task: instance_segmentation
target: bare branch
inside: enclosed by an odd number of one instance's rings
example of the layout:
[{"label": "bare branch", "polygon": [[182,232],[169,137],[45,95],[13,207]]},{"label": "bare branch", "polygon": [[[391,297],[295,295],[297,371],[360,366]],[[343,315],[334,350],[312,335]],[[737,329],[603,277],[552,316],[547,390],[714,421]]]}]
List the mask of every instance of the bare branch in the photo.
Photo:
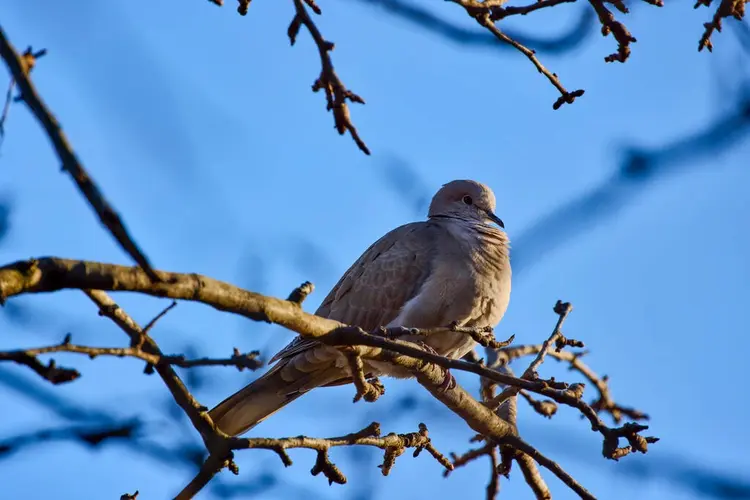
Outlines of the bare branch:
[{"label": "bare branch", "polygon": [[[559,352],[549,350],[548,355],[559,361],[568,362],[570,370],[580,372],[598,390],[598,397],[590,405],[597,413],[601,412],[610,413],[615,423],[620,423],[624,416],[636,420],[648,420],[649,416],[645,413],[634,408],[621,405],[615,402],[611,394],[607,376],[599,376],[587,365],[581,359],[585,352]],[[542,349],[543,345],[523,345],[510,347],[497,351],[497,365],[507,364],[514,359],[524,356],[536,354]],[[489,367],[495,367],[494,363]]]},{"label": "bare branch", "polygon": [[0,361],[12,361],[18,364],[27,366],[44,379],[56,385],[73,381],[79,378],[81,375],[77,370],[63,367],[58,367],[54,360],[50,360],[46,366],[40,362],[36,356],[28,354],[23,351],[12,351],[10,352],[0,352]]},{"label": "bare branch", "polygon": [[[1,145],[5,134],[5,125],[9,115],[11,103],[13,102],[13,92],[16,82],[15,77],[11,77],[6,94],[2,112],[0,115],[0,143]],[[46,48],[38,51],[34,51],[29,46],[21,56],[22,64],[27,68],[28,75],[32,71],[38,59],[46,55]]]},{"label": "bare branch", "polygon": [[[214,441],[221,436],[208,415],[207,408],[199,404],[185,386],[181,379],[169,364],[161,363],[154,365],[157,372],[162,379],[174,398],[177,404],[181,407],[203,439],[210,452]],[[144,351],[157,355],[162,355],[155,341],[120,307],[103,291],[89,289],[92,287],[82,287],[87,296],[99,307],[100,314],[109,318],[131,338],[131,342],[142,343]],[[144,272],[144,279],[153,284],[158,282],[150,282]]]},{"label": "bare branch", "polygon": [[210,454],[196,475],[182,491],[175,496],[174,500],[190,500],[201,491],[216,474],[226,467],[233,467],[236,471],[236,466],[232,460],[233,456],[230,451],[226,455]]},{"label": "bare branch", "polygon": [[[392,358],[384,350],[415,358],[421,362],[434,363],[443,369],[457,369],[471,372],[503,384],[529,390],[548,397],[560,403],[578,408],[591,422],[595,431],[606,427],[594,411],[580,399],[583,387],[580,383],[572,386],[554,381],[534,380],[512,377],[473,363],[446,358],[425,351],[414,344],[367,333],[358,328],[347,327],[336,321],[306,313],[293,303],[247,291],[205,276],[157,271],[162,280],[154,283],[138,268],[91,262],[51,258],[43,258],[17,262],[0,268],[0,299],[23,293],[47,292],[69,288],[140,292],[150,295],[201,302],[221,310],[239,314],[251,319],[276,323],[300,334],[334,346],[359,346],[356,351],[360,356],[370,358]],[[414,359],[401,361],[407,368],[414,367]],[[374,348],[369,350],[362,346]]]},{"label": "bare branch", "polygon": [[[630,43],[637,41],[631,34],[623,24],[616,20],[613,14],[604,4],[604,0],[588,0],[596,12],[602,26],[602,35],[606,36],[612,33],[618,44],[618,51],[605,57],[605,62],[612,62],[617,61],[623,63],[627,60],[630,54]],[[624,5],[621,0],[612,2],[622,13],[627,13],[628,9]]]},{"label": "bare branch", "polygon": [[318,49],[321,62],[321,74],[311,88],[315,93],[322,89],[325,93],[327,104],[327,110],[333,112],[335,128],[341,136],[348,131],[360,150],[370,156],[370,151],[359,135],[351,119],[347,101],[365,104],[364,100],[358,95],[347,89],[336,73],[329,53],[334,49],[334,44],[324,39],[322,35],[307,11],[305,3],[317,14],[321,13],[316,4],[310,0],[294,0],[296,13],[288,29],[288,36],[293,46],[300,28],[303,24],[308,30]]},{"label": "bare branch", "polygon": [[[743,20],[745,13],[745,6],[750,0],[721,0],[711,21],[704,24],[704,32],[699,41],[698,52],[702,51],[705,47],[711,53],[713,49],[711,38],[714,31],[722,32],[722,19],[732,17],[738,20]],[[702,5],[709,8],[713,0],[698,0],[693,8],[697,8]]]},{"label": "bare branch", "polygon": [[120,245],[138,264],[152,281],[158,279],[148,260],[128,232],[121,218],[106,200],[98,187],[84,169],[73,150],[58,122],[41,99],[29,77],[29,72],[34,62],[33,53],[30,48],[23,56],[18,53],[0,28],[0,56],[4,60],[18,87],[23,100],[43,127],[61,161],[63,170],[69,173],[86,199],[99,217],[100,221],[114,237]]},{"label": "bare branch", "polygon": [[[496,382],[535,392],[578,409],[604,437],[603,455],[615,460],[632,451],[646,452],[648,443],[654,443],[657,439],[638,435],[648,427],[629,423],[619,428],[609,428],[599,418],[594,410],[581,400],[583,386],[579,384],[570,385],[552,380],[530,380],[510,376],[474,363],[446,358],[427,351],[415,344],[365,332],[358,328],[342,325],[335,321],[305,313],[293,302],[267,297],[195,274],[187,275],[157,271],[162,280],[152,283],[141,269],[97,263],[47,258],[14,263],[0,268],[0,293],[2,297],[67,288],[82,288],[91,296],[104,293],[90,289],[133,291],[154,295],[197,301],[256,320],[274,322],[331,346],[346,347],[345,351],[360,357],[393,363],[411,371],[419,383],[448,408],[462,418],[469,426],[494,444],[510,447],[528,454],[541,465],[549,469],[584,499],[593,497],[558,465],[544,456],[518,436],[514,422],[508,422],[474,399],[458,384],[444,387],[445,369],[457,368],[473,372]],[[203,438],[210,453],[209,459],[201,473],[190,483],[187,492],[197,491],[219,470],[225,466],[236,469],[231,459],[232,440],[216,429],[204,409],[198,405],[170,368],[160,374]],[[153,341],[111,301],[98,301],[102,313],[111,317],[124,328],[133,341],[143,339],[144,348],[161,355]],[[527,371],[532,374],[561,333],[562,322],[570,310],[570,305],[558,301],[555,311],[560,317],[552,335]],[[328,474],[329,480],[340,478],[328,464],[327,454],[319,454],[316,470]],[[399,453],[391,451],[386,454],[385,469]],[[629,446],[619,447],[620,438],[628,440]],[[164,365],[157,365],[157,370],[165,370]]]},{"label": "bare branch", "polygon": [[[558,109],[565,103],[571,103],[584,94],[584,90],[579,89],[569,93],[563,86],[556,75],[548,70],[535,56],[535,52],[510,37],[506,34],[496,25],[496,21],[492,16],[492,9],[501,6],[504,1],[494,0],[488,0],[483,2],[479,2],[475,0],[449,0],[461,6],[466,10],[467,14],[473,18],[481,25],[503,42],[512,46],[527,57],[534,65],[539,72],[545,75],[552,85],[559,91],[561,95],[553,105],[553,109]],[[497,12],[498,19],[504,17],[500,10]],[[525,12],[517,12],[522,14]]]},{"label": "bare branch", "polygon": [[87,355],[91,359],[101,356],[130,357],[141,359],[152,365],[166,364],[187,368],[201,366],[236,366],[238,370],[249,369],[254,370],[259,368],[264,364],[257,359],[259,351],[243,354],[235,348],[233,357],[221,359],[203,358],[190,360],[181,355],[166,356],[149,353],[137,347],[120,348],[114,347],[94,347],[78,345],[70,343],[70,336],[67,336],[64,342],[57,345],[13,351],[0,351],[0,361],[13,361],[17,363],[26,365],[54,384],[58,384],[71,381],[80,377],[80,373],[75,370],[57,367],[52,359],[47,366],[38,361],[37,356],[52,353],[74,353]]},{"label": "bare branch", "polygon": [[524,441],[517,437],[510,437],[506,440],[511,446],[527,455],[540,465],[546,468],[571,489],[579,495],[582,499],[595,500],[595,497],[555,462],[547,457]]},{"label": "bare branch", "polygon": [[[398,434],[392,433],[381,437],[380,423],[374,422],[358,432],[339,437],[325,438],[313,438],[304,436],[284,438],[230,438],[229,443],[230,448],[235,450],[244,449],[267,449],[279,453],[285,466],[293,465],[287,454],[281,455],[280,452],[288,449],[301,448],[315,450],[319,452],[316,469],[323,473],[332,482],[345,483],[346,479],[340,471],[335,473],[327,454],[330,448],[354,445],[376,447],[385,451],[384,460],[380,467],[383,475],[388,475],[392,467],[396,457],[401,455],[408,447],[414,449],[414,457],[418,456],[423,450],[427,450],[436,460],[448,470],[454,468],[449,460],[435,449],[430,440],[427,428],[424,424],[419,424],[419,431],[405,434]],[[328,475],[335,475],[340,481]]]},{"label": "bare branch", "polygon": [[143,329],[144,333],[148,333],[154,327],[157,322],[161,319],[170,311],[177,306],[177,302],[173,300],[170,305],[165,308],[150,321],[146,325]]},{"label": "bare branch", "polygon": [[[562,336],[561,327],[568,315],[572,311],[572,307],[570,303],[564,303],[558,300],[554,308],[555,313],[559,316],[557,323],[551,335],[543,344],[536,357],[522,375],[523,379],[531,380],[535,378],[539,367],[542,363],[549,349],[554,344],[560,349],[562,348],[558,341]],[[518,393],[520,388],[516,386],[508,386],[497,396],[486,403],[491,408],[497,408],[502,402]]]}]

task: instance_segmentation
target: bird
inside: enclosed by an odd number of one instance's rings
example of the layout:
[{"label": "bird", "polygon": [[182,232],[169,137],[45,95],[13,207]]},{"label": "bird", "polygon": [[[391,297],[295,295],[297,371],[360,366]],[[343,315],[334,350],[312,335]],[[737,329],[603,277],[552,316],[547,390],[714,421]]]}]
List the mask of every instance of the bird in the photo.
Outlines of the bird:
[{"label": "bird", "polygon": [[[436,332],[417,339],[426,348],[448,358],[459,359],[474,349],[476,343],[469,335],[441,327],[452,325],[467,327],[494,327],[501,321],[509,304],[511,288],[510,247],[503,221],[495,214],[496,200],[493,191],[487,185],[471,180],[454,180],[443,185],[432,198],[426,220],[405,224],[390,231],[370,246],[344,274],[322,302],[315,314],[370,331],[382,326],[431,329]],[[232,437],[243,434],[291,402],[315,388],[347,384],[353,381],[347,358],[339,349],[299,335],[268,362],[274,366],[267,372],[211,409],[209,415],[219,430]],[[384,361],[364,360],[366,375],[406,378],[413,376],[407,370]]]}]

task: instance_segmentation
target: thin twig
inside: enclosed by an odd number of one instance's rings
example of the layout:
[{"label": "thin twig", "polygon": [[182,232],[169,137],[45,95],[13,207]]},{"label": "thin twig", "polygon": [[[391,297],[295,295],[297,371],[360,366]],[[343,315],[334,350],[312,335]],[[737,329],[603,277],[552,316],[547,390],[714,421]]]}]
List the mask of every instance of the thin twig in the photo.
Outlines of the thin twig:
[{"label": "thin twig", "polygon": [[447,471],[452,470],[453,466],[447,458],[435,449],[429,437],[427,427],[420,423],[418,432],[399,434],[391,433],[381,437],[380,423],[374,422],[361,430],[344,436],[328,438],[315,438],[303,436],[283,438],[230,438],[229,447],[234,450],[247,449],[264,449],[271,450],[279,454],[285,466],[292,465],[291,459],[282,451],[289,449],[302,448],[325,452],[334,447],[357,445],[375,447],[379,448],[387,452],[382,465],[383,472],[386,476],[392,465],[387,466],[390,459],[402,454],[405,449],[412,447],[415,451],[414,456],[418,456],[422,450],[427,450]]},{"label": "thin twig", "polygon": [[[649,420],[649,415],[637,409],[616,403],[609,388],[607,376],[599,376],[586,364],[581,359],[587,352],[548,351],[548,355],[559,361],[569,363],[569,369],[579,372],[597,389],[598,397],[590,405],[597,413],[602,412],[609,413],[615,422],[619,424],[624,416],[636,420]],[[530,355],[537,354],[542,349],[542,345],[522,345],[505,348],[497,351],[497,366],[506,364],[517,358]],[[490,365],[490,369],[496,367],[495,365]]]},{"label": "thin twig", "polygon": [[144,333],[148,333],[154,327],[157,322],[161,319],[169,312],[177,306],[177,301],[172,301],[172,303],[166,307],[159,313],[150,321],[146,325],[143,329]]},{"label": "thin twig", "polygon": [[[50,362],[51,367],[42,365],[38,362],[41,368],[31,366],[38,355],[53,353],[74,353],[87,355],[91,359],[101,356],[128,357],[140,359],[154,365],[165,364],[188,368],[202,366],[234,366],[240,370],[245,369],[255,370],[264,365],[258,358],[260,352],[256,351],[244,354],[235,348],[233,357],[227,358],[209,358],[187,359],[182,355],[161,355],[148,353],[139,348],[133,347],[122,348],[116,347],[93,347],[73,344],[65,342],[57,345],[13,351],[0,351],[0,361],[12,361],[29,366],[45,378],[56,384],[74,380],[81,375],[74,370],[62,369],[55,366],[53,361]],[[47,373],[55,370],[57,374]]]},{"label": "thin twig", "polygon": [[536,462],[550,471],[583,499],[590,500],[596,500],[596,497],[594,496],[558,464],[554,461],[547,457],[517,436],[509,436],[506,441],[510,445],[529,456]]},{"label": "thin twig", "polygon": [[[180,378],[171,366],[163,363],[154,365],[157,372],[162,379],[177,403],[186,414],[209,448],[209,444],[222,435],[215,427],[209,416],[206,408],[198,403],[186,387]],[[155,355],[162,354],[155,341],[121,308],[103,291],[89,287],[82,287],[85,293],[99,308],[100,314],[109,318],[131,338],[131,343],[134,339],[138,343],[142,343],[144,350]]]},{"label": "thin twig", "polygon": [[[745,12],[745,6],[748,0],[721,0],[710,22],[704,24],[704,32],[700,39],[698,49],[699,53],[703,48],[707,48],[710,53],[713,49],[711,38],[714,31],[722,32],[722,18],[733,17],[740,21],[744,18]],[[708,7],[712,4],[712,0],[698,0],[694,7],[697,8],[702,5]]]},{"label": "thin twig", "polygon": [[[555,313],[559,315],[558,320],[552,333],[548,339],[544,342],[536,357],[524,372],[521,378],[528,380],[534,379],[538,369],[544,360],[547,353],[553,345],[558,345],[557,341],[562,335],[561,327],[568,315],[572,311],[572,307],[570,303],[564,303],[558,300],[554,308]],[[502,402],[518,393],[521,388],[516,386],[510,386],[505,388],[502,392],[491,400],[487,402],[488,407],[493,408],[497,408]]]},{"label": "thin twig", "polygon": [[[638,42],[623,24],[616,19],[612,13],[604,4],[604,0],[589,0],[597,15],[602,26],[602,35],[606,36],[612,33],[618,44],[618,51],[609,55],[604,58],[605,62],[612,62],[617,61],[623,63],[627,60],[631,52],[630,43]],[[621,11],[627,14],[628,10],[622,5]],[[616,5],[618,2],[611,2]]]},{"label": "thin twig", "polygon": [[[556,110],[566,103],[573,103],[576,98],[584,95],[584,90],[580,89],[570,92],[566,90],[555,73],[550,72],[537,58],[534,50],[530,49],[506,34],[496,25],[496,21],[511,14],[503,14],[508,10],[502,10],[501,6],[505,0],[487,0],[483,2],[475,0],[448,0],[463,7],[469,15],[501,41],[510,45],[527,57],[534,65],[538,71],[544,75],[561,94],[552,107]],[[526,7],[526,11],[521,10],[516,13],[523,14],[543,7],[530,8]]]},{"label": "thin twig", "polygon": [[[491,12],[491,19],[494,21],[502,20],[506,17],[516,15],[526,15],[538,10],[555,6],[564,3],[572,3],[578,0],[537,0],[536,2],[525,6],[513,6],[503,7],[499,5],[495,6],[490,6]],[[473,5],[480,4],[480,2],[472,2]],[[501,4],[505,2],[505,0],[502,2],[497,2]]]},{"label": "thin twig", "polygon": [[311,88],[315,93],[322,89],[326,95],[327,110],[333,112],[335,128],[341,136],[348,131],[360,150],[369,156],[371,152],[359,135],[357,130],[351,120],[347,100],[365,105],[364,100],[345,86],[336,73],[329,53],[334,49],[334,44],[324,38],[308,13],[305,3],[320,15],[320,10],[313,1],[293,0],[296,13],[288,29],[288,36],[293,46],[300,28],[303,24],[308,30],[318,49],[321,63],[321,74]]},{"label": "thin twig", "polygon": [[58,367],[55,360],[50,360],[47,365],[40,362],[36,356],[28,354],[23,351],[10,351],[8,352],[0,352],[0,361],[12,361],[18,364],[27,366],[44,379],[55,385],[66,383],[78,379],[81,375],[77,370],[69,368]]}]

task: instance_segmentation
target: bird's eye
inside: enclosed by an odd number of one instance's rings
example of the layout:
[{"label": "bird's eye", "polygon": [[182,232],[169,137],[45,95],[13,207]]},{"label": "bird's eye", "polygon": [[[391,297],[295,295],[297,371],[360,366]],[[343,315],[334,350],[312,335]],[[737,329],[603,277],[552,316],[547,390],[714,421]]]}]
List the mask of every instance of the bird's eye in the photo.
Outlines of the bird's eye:
[{"label": "bird's eye", "polygon": [[462,199],[463,202],[468,205],[472,205],[473,204],[473,200],[471,196],[465,195]]}]

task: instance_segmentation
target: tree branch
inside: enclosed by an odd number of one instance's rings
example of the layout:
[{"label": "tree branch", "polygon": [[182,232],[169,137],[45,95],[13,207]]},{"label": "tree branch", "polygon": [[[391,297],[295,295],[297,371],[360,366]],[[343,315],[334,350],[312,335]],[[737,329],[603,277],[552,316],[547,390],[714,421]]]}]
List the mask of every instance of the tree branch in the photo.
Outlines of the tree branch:
[{"label": "tree branch", "polygon": [[308,30],[318,49],[321,63],[321,74],[311,88],[315,93],[322,89],[325,93],[328,111],[333,111],[335,128],[341,136],[348,131],[360,150],[370,156],[370,151],[359,135],[351,119],[347,101],[365,104],[364,100],[345,86],[336,73],[329,53],[334,49],[334,44],[324,39],[322,35],[307,11],[306,4],[317,14],[321,14],[319,7],[311,0],[293,0],[296,13],[288,29],[288,34],[291,44],[295,44],[300,27],[304,25]]},{"label": "tree branch", "polygon": [[[616,403],[609,388],[607,376],[599,376],[587,365],[581,359],[587,352],[565,352],[549,351],[548,355],[559,361],[569,363],[569,370],[576,371],[582,374],[598,391],[598,398],[589,404],[597,413],[604,412],[610,414],[615,422],[619,424],[624,416],[636,420],[649,420],[649,415],[639,410]],[[537,354],[544,347],[541,345],[520,345],[497,350],[497,361],[489,366],[495,368],[506,364],[517,358],[530,355]]]},{"label": "tree branch", "polygon": [[[405,329],[378,330],[379,336],[329,319],[305,313],[297,302],[266,297],[204,276],[155,271],[161,280],[152,282],[141,268],[52,258],[16,262],[0,268],[0,297],[5,298],[24,293],[46,292],[68,288],[81,288],[99,304],[101,313],[113,318],[130,336],[131,344],[142,345],[147,353],[162,355],[153,340],[101,291],[91,289],[139,292],[158,296],[197,301],[256,320],[273,322],[329,345],[341,347],[356,361],[357,357],[389,362],[410,370],[423,387],[486,439],[502,447],[509,446],[529,455],[541,465],[549,469],[583,498],[594,498],[557,464],[544,456],[518,436],[516,427],[473,398],[460,386],[444,388],[444,368],[457,368],[475,373],[493,381],[539,393],[578,409],[604,437],[603,455],[616,460],[632,451],[646,452],[648,443],[656,442],[656,438],[644,438],[638,434],[648,427],[630,423],[614,429],[605,426],[594,410],[581,400],[582,385],[518,378],[466,361],[449,359],[426,351],[415,344],[386,337]],[[224,465],[236,470],[231,454],[233,441],[215,428],[204,408],[195,401],[171,368],[162,363],[155,366],[175,398],[202,436],[210,454],[205,466],[178,498],[198,490]],[[570,310],[570,305],[558,302],[555,309],[560,316],[553,334],[527,371],[533,372],[553,344],[562,346],[560,327],[564,318]],[[329,480],[340,478],[325,454],[320,452],[315,470],[328,474]],[[619,447],[619,438],[627,439],[629,446]]]},{"label": "tree branch", "polygon": [[[524,372],[522,378],[528,380],[532,380],[537,377],[537,370],[542,363],[548,351],[554,344],[561,348],[557,341],[562,337],[561,327],[568,315],[572,310],[570,303],[564,303],[558,300],[554,308],[555,313],[559,316],[557,323],[551,335],[542,345],[536,357]],[[487,402],[488,407],[495,409],[498,408],[503,401],[518,394],[521,388],[514,386],[508,386],[497,396]]]},{"label": "tree branch", "polygon": [[[434,363],[443,368],[468,371],[506,385],[511,385],[544,395],[560,403],[575,407],[591,422],[593,430],[606,434],[608,428],[599,418],[594,410],[580,399],[583,391],[583,384],[568,385],[544,380],[532,381],[509,376],[476,364],[447,358],[427,352],[411,343],[386,338],[364,332],[358,328],[347,327],[336,321],[306,313],[295,303],[254,293],[205,276],[156,271],[161,280],[153,283],[140,268],[54,258],[42,258],[13,263],[0,268],[0,300],[23,293],[48,292],[72,288],[138,292],[156,296],[201,302],[221,310],[239,314],[254,320],[272,322],[303,335],[334,346],[357,345],[357,354],[368,359],[391,358],[383,349],[401,354],[401,361],[408,369],[414,366],[408,359],[418,358],[421,362]],[[369,350],[362,346],[374,348]]]},{"label": "tree branch", "polygon": [[143,269],[152,280],[157,278],[148,260],[129,234],[120,217],[105,199],[97,186],[80,163],[58,122],[41,99],[29,77],[29,72],[33,63],[30,49],[23,56],[18,54],[0,27],[0,56],[4,60],[18,87],[22,98],[41,125],[52,143],[65,171],[69,173],[86,199],[99,217],[100,221],[115,238],[120,245]]},{"label": "tree branch", "polygon": [[[750,0],[720,0],[719,4],[710,22],[704,24],[704,32],[699,41],[698,52],[702,51],[705,47],[711,53],[713,49],[711,38],[714,31],[722,32],[722,19],[732,17],[740,21],[744,18],[745,12],[745,6]],[[709,8],[713,0],[697,0],[694,9],[702,5]]]},{"label": "tree branch", "polygon": [[55,384],[63,383],[77,379],[80,375],[77,371],[56,367],[53,359],[46,367],[37,360],[38,355],[53,353],[74,353],[87,355],[91,359],[101,356],[131,357],[143,360],[152,365],[166,364],[187,368],[201,366],[233,366],[240,370],[247,369],[256,370],[264,365],[258,358],[259,351],[243,354],[235,347],[233,357],[214,359],[210,358],[188,359],[183,355],[162,355],[149,353],[138,347],[121,348],[117,347],[95,347],[72,344],[69,334],[61,344],[29,349],[10,351],[0,351],[0,361],[11,361],[29,366],[44,378]]},{"label": "tree branch", "polygon": [[[155,369],[166,385],[176,402],[183,410],[206,444],[210,452],[214,442],[221,436],[208,415],[207,408],[199,404],[188,390],[173,368],[167,364],[161,363],[155,365]],[[121,308],[102,290],[92,290],[84,288],[84,293],[99,307],[100,315],[108,317],[131,338],[131,343],[142,344],[144,351],[161,356],[161,352],[154,340]],[[138,270],[147,279],[144,272],[137,268],[132,268]]]}]

